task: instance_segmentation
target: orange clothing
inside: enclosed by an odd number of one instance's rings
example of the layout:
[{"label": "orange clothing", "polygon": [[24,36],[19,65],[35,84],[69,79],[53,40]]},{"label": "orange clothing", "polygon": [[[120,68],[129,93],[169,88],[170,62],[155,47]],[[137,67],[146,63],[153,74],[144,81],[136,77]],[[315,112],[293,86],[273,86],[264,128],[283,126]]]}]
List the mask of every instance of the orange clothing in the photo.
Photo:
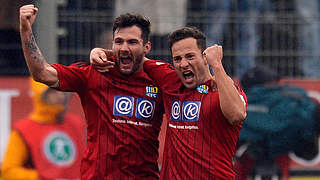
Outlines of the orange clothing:
[{"label": "orange clothing", "polygon": [[29,157],[28,150],[28,148],[23,140],[21,136],[16,130],[12,130],[10,136],[9,142],[7,147],[6,154],[5,154],[2,166],[2,176],[3,180],[36,180],[40,179],[36,170],[35,169],[27,168],[24,167],[25,162],[27,162]]},{"label": "orange clothing", "polygon": [[[29,165],[32,161],[28,146],[26,144],[23,138],[18,131],[13,129],[11,132],[6,152],[3,159],[1,172],[3,180],[40,180],[39,174],[36,169],[30,167],[30,168],[25,165]],[[29,117],[29,118],[38,123],[53,124],[60,120],[60,115],[65,109],[64,105],[53,105],[47,104],[43,101],[42,97],[44,93],[48,88],[47,86],[39,83],[37,83],[31,80],[31,87],[33,94],[32,101],[33,99],[33,110]]]},{"label": "orange clothing", "polygon": [[[19,133],[19,132],[13,129],[11,132],[10,137],[7,148],[6,153],[3,160],[2,169],[2,176],[3,180],[39,180],[41,179],[38,174],[38,173],[35,169],[31,168],[25,168],[24,166],[27,161],[28,163],[29,157],[29,151],[27,146],[23,139]],[[55,123],[56,121],[56,117],[54,116],[50,116],[50,113],[43,115],[44,114],[37,111],[32,113],[31,112],[30,117],[35,121],[41,123]]]}]

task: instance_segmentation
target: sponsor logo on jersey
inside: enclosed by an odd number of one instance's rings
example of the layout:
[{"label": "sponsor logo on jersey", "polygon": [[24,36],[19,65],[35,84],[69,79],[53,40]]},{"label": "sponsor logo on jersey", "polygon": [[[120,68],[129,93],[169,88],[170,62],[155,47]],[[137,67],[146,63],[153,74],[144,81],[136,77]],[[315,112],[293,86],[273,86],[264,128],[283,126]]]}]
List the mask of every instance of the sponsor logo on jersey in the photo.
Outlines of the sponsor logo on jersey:
[{"label": "sponsor logo on jersey", "polygon": [[45,139],[43,144],[43,148],[45,156],[50,162],[58,166],[66,166],[70,165],[75,161],[76,157],[76,147],[74,143],[70,137],[65,133],[61,131],[57,131],[50,133]]},{"label": "sponsor logo on jersey", "polygon": [[200,111],[201,103],[200,101],[183,101],[182,106],[182,110],[180,113],[181,107],[181,102],[177,100],[173,100],[171,104],[171,116],[170,120],[175,121],[179,121],[181,120],[187,122],[194,122],[199,120],[199,115]]},{"label": "sponsor logo on jersey", "polygon": [[117,95],[113,97],[115,98],[114,99],[113,114],[116,116],[125,116],[132,117],[133,113],[134,103],[134,98],[130,96],[122,96]]},{"label": "sponsor logo on jersey", "polygon": [[159,91],[158,87],[150,86],[146,86],[146,95],[150,97],[157,98],[158,96]]},{"label": "sponsor logo on jersey", "polygon": [[155,108],[155,101],[153,100],[142,98],[137,98],[136,103],[136,105],[134,104],[135,98],[130,96],[124,96],[116,95],[115,97],[114,95],[114,100],[113,115],[118,116],[123,116],[132,117],[134,109],[135,109],[135,117],[139,119],[150,120],[152,120],[154,114]]},{"label": "sponsor logo on jersey", "polygon": [[173,102],[172,100],[171,109],[171,118],[169,118],[173,121],[180,121],[181,119],[181,115],[180,111],[181,107],[180,105],[180,101],[176,100],[174,100]]},{"label": "sponsor logo on jersey", "polygon": [[155,102],[152,100],[141,98],[139,98],[138,97],[136,105],[137,103],[135,114],[136,117],[140,119],[151,120],[152,120],[154,112],[155,106]]},{"label": "sponsor logo on jersey", "polygon": [[199,117],[200,110],[201,104],[201,102],[199,101],[184,101],[182,107],[183,112],[182,113],[183,121],[188,121],[192,122],[194,121],[198,121]]},{"label": "sponsor logo on jersey", "polygon": [[206,85],[198,85],[200,86],[196,86],[198,87],[196,88],[198,92],[204,94],[208,94],[209,87]]}]

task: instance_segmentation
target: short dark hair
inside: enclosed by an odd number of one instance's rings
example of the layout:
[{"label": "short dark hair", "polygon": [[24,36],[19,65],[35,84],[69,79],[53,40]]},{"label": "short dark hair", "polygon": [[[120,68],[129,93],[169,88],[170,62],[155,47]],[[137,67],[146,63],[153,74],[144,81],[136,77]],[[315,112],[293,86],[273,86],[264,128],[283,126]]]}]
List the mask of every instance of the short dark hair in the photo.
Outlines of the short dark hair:
[{"label": "short dark hair", "polygon": [[196,39],[197,43],[197,45],[201,51],[202,53],[206,48],[206,38],[204,34],[198,29],[195,27],[184,27],[182,28],[177,30],[173,32],[169,35],[169,42],[170,50],[171,50],[174,43],[181,40],[191,37]]},{"label": "short dark hair", "polygon": [[142,36],[143,42],[144,44],[148,42],[150,38],[150,21],[146,18],[139,14],[138,14],[124,13],[126,14],[121,14],[120,16],[116,18],[113,24],[113,34],[114,36],[114,32],[118,29],[134,26],[135,25],[140,28],[142,32]]}]

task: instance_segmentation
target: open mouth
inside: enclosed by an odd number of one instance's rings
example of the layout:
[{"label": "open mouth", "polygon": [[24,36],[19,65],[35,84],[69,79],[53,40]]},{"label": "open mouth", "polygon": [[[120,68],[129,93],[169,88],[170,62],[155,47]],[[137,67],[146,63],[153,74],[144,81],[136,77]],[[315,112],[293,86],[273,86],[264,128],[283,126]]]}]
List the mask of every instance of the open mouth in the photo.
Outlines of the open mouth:
[{"label": "open mouth", "polygon": [[134,60],[129,56],[121,56],[120,58],[120,62],[123,64],[129,64]]},{"label": "open mouth", "polygon": [[183,71],[183,75],[185,79],[186,80],[191,80],[194,76],[193,72],[191,71],[185,71],[184,73]]}]

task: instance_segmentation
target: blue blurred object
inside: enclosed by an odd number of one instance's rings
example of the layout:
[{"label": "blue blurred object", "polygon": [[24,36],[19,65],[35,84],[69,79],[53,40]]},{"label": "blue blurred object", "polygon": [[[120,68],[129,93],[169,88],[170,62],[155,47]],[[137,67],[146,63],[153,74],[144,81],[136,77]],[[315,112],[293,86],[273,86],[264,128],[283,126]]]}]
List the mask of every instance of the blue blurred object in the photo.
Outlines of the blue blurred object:
[{"label": "blue blurred object", "polygon": [[284,86],[273,85],[269,86],[265,85],[258,85],[253,87],[246,93],[248,102],[248,107],[247,111],[248,115],[243,125],[240,137],[240,141],[249,143],[248,152],[255,157],[261,157],[273,159],[275,156],[292,151],[300,151],[309,144],[313,144],[315,135],[313,114],[315,107],[314,101],[309,97],[304,89],[286,85]]}]

